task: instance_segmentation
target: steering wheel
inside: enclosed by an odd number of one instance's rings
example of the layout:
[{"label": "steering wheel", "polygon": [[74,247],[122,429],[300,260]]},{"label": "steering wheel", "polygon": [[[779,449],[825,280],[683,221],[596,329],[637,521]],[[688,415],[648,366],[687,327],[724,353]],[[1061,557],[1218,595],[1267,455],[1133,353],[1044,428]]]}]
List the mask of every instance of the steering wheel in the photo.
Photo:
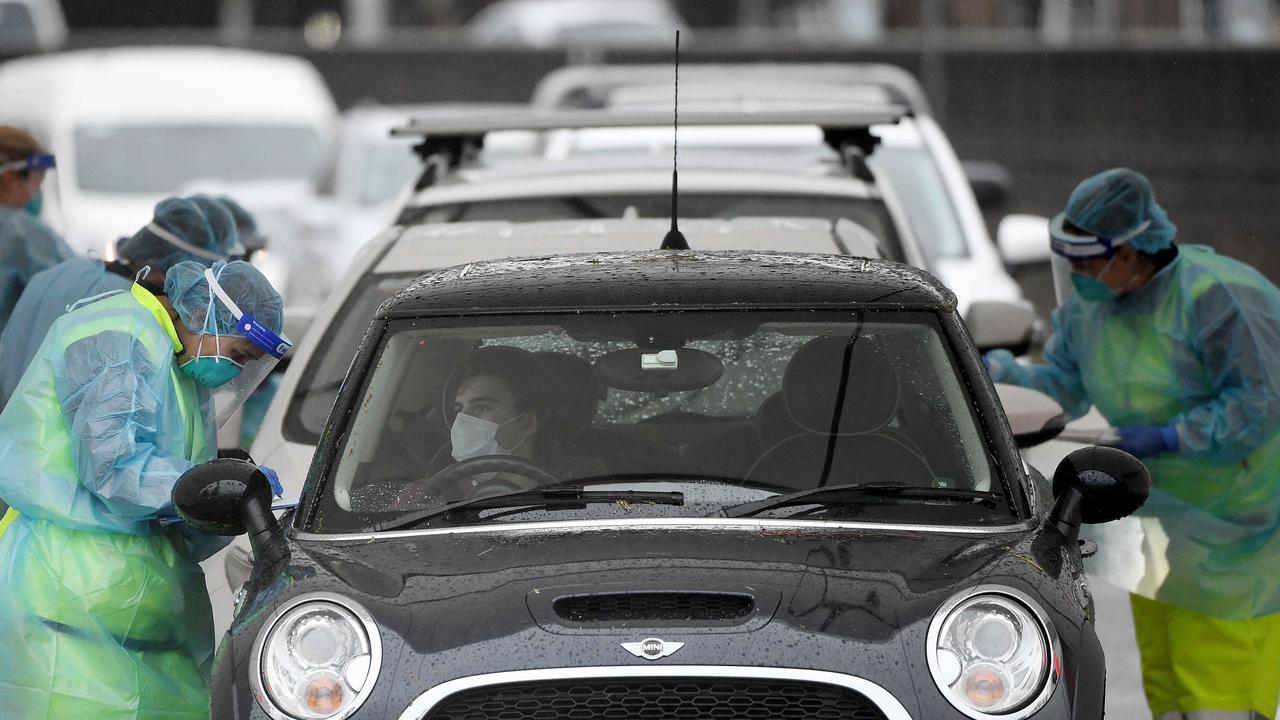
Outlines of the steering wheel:
[{"label": "steering wheel", "polygon": [[477,475],[491,473],[504,473],[518,475],[532,480],[537,487],[561,483],[560,479],[533,463],[520,457],[505,455],[488,455],[466,459],[449,466],[429,478],[425,484],[446,497],[474,497],[528,489],[509,479],[491,478],[466,482],[467,479]]}]

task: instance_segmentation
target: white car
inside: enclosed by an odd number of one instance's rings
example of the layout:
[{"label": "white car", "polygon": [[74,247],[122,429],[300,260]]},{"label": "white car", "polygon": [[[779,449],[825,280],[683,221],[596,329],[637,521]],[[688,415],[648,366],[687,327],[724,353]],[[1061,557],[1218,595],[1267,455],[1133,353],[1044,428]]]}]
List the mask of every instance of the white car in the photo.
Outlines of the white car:
[{"label": "white car", "polygon": [[[883,141],[868,161],[880,168],[896,188],[928,258],[928,268],[959,295],[962,315],[971,299],[1015,301],[1022,297],[1021,290],[1003,266],[1047,260],[1047,236],[1034,219],[1010,215],[998,230],[999,252],[991,241],[975,193],[975,187],[985,195],[1003,191],[989,178],[970,178],[935,119],[919,82],[902,68],[879,64],[693,64],[680,67],[680,109],[760,111],[773,109],[826,110],[835,107],[857,108],[868,103],[896,103],[908,113],[895,124],[875,126],[871,131]],[[530,105],[543,110],[574,108],[660,109],[671,108],[673,68],[666,65],[578,66],[549,72],[535,89]],[[802,135],[789,128],[775,128],[768,133],[756,132],[750,137],[708,130],[698,135],[681,134],[681,146],[757,149],[771,145],[788,149],[794,155],[823,152],[822,135]],[[670,133],[628,134],[587,131],[547,149],[561,156],[602,151],[606,148],[643,147],[655,152],[670,152]]]},{"label": "white car", "polygon": [[326,165],[337,114],[333,98],[317,70],[302,58],[223,48],[135,47],[87,50],[20,58],[0,65],[0,123],[26,127],[57,156],[58,167],[45,184],[44,220],[61,232],[74,249],[113,258],[115,240],[135,232],[152,217],[154,203],[196,183],[285,182],[315,183]]}]

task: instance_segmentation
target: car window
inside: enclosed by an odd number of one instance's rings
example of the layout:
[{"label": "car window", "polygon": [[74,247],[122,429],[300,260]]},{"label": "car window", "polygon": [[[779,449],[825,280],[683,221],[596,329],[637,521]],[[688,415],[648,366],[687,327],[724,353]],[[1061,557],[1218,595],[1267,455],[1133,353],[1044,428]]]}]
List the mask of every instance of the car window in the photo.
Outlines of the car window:
[{"label": "car window", "polygon": [[412,181],[421,170],[422,163],[410,149],[411,141],[401,141],[391,140],[369,144],[364,154],[359,185],[359,203],[366,206],[375,205],[390,201]]},{"label": "car window", "polygon": [[869,161],[888,176],[913,226],[914,233],[927,257],[932,258],[948,258],[967,257],[969,253],[958,216],[937,166],[925,149],[887,146],[881,146]]},{"label": "car window", "polygon": [[[570,197],[540,197],[491,200],[408,208],[399,221],[406,225],[495,220],[519,222],[577,219],[628,218],[670,218],[670,195],[581,195]],[[797,217],[851,220],[872,232],[878,240],[887,259],[903,261],[903,254],[899,238],[885,206],[878,200],[833,196],[770,194],[755,195],[733,194],[681,194],[679,201],[681,218]]]},{"label": "car window", "polygon": [[[321,488],[313,531],[348,532],[450,502],[558,483],[639,492],[662,491],[683,493],[681,505],[636,503],[621,514],[617,505],[587,503],[577,508],[504,509],[448,518],[446,524],[509,520],[599,519],[653,516],[701,517],[743,502],[831,485],[907,487],[944,496],[935,503],[888,495],[857,506],[823,504],[778,508],[777,513],[811,518],[955,524],[1007,523],[1013,518],[966,389],[935,317],[929,313],[736,312],[634,313],[455,318],[392,322],[361,390],[350,424],[332,434],[345,439]],[[461,460],[478,455],[499,455],[505,469],[470,472]]]},{"label": "car window", "polygon": [[22,3],[0,3],[0,43],[8,44],[29,43],[35,41],[35,25],[29,9]]},{"label": "car window", "polygon": [[327,328],[320,344],[326,351],[313,354],[290,400],[284,425],[284,438],[291,442],[315,445],[323,428],[353,356],[379,305],[414,278],[416,273],[369,275],[351,293],[348,300],[339,307]]},{"label": "car window", "polygon": [[324,150],[319,136],[313,129],[298,126],[160,125],[94,124],[76,128],[75,137],[77,183],[85,191],[111,193],[164,193],[202,180],[241,181],[292,179],[309,180],[316,178],[324,163]]}]

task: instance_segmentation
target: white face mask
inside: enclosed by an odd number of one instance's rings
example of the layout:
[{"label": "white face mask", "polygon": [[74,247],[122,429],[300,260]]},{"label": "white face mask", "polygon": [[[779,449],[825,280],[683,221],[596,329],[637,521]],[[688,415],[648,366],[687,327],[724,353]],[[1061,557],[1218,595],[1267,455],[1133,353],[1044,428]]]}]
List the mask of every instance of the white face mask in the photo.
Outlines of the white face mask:
[{"label": "white face mask", "polygon": [[511,451],[501,447],[496,440],[496,434],[500,428],[519,418],[522,414],[500,424],[459,412],[452,425],[450,435],[453,458],[459,462],[470,458],[487,455],[508,455]]}]

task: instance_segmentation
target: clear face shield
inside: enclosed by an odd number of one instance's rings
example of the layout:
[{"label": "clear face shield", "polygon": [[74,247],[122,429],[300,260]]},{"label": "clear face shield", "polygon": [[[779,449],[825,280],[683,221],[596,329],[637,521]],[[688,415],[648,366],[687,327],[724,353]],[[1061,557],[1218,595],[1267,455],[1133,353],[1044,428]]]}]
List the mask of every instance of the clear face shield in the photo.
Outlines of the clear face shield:
[{"label": "clear face shield", "polygon": [[1064,213],[1060,213],[1051,220],[1049,228],[1051,243],[1051,266],[1056,299],[1060,307],[1074,292],[1072,262],[1112,258],[1119,247],[1149,228],[1150,220],[1145,221],[1118,238],[1108,239],[1081,232],[1077,229],[1065,227],[1068,223]]},{"label": "clear face shield", "polygon": [[[183,369],[198,382],[210,390],[214,407],[216,425],[220,428],[236,413],[247,399],[263,382],[286,352],[291,348],[291,343],[284,335],[278,335],[239,308],[217,281],[212,269],[206,269],[204,273],[211,292],[204,335],[194,358],[185,363]],[[213,324],[215,301],[220,303],[235,316],[237,335],[219,335]]]},{"label": "clear face shield", "polygon": [[[54,155],[50,153],[33,153],[24,158],[17,160],[0,163],[0,174],[11,171],[22,173],[28,173],[28,181],[35,182],[29,175],[36,174],[42,183],[45,172],[56,168],[56,160]],[[43,210],[43,193],[38,185],[32,190],[30,198],[23,208],[25,212],[37,218],[41,217]]]}]

